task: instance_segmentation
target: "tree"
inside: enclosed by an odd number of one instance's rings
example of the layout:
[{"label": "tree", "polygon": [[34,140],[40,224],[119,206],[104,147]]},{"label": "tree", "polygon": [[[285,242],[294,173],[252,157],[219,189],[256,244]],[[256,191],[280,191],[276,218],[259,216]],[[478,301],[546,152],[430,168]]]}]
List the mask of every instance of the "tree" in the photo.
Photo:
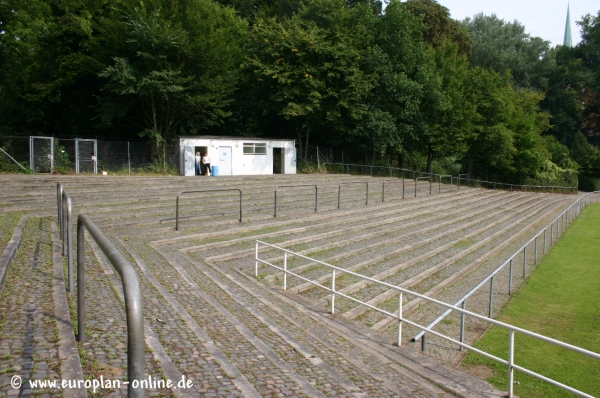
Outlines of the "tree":
[{"label": "tree", "polygon": [[317,0],[302,6],[299,12],[290,18],[277,19],[273,18],[259,19],[253,26],[247,47],[248,57],[243,66],[246,76],[253,81],[251,91],[262,112],[273,112],[278,117],[290,122],[296,132],[299,144],[307,149],[311,132],[318,131],[323,136],[331,138],[346,125],[348,119],[360,117],[363,111],[362,100],[372,87],[373,77],[361,69],[361,46],[355,42],[361,38],[354,35],[347,22],[352,11],[345,8],[345,2],[338,0]]},{"label": "tree", "polygon": [[434,0],[407,0],[403,5],[413,14],[421,18],[427,27],[424,33],[424,38],[432,47],[437,48],[447,41],[452,42],[456,44],[460,55],[467,55],[471,53],[472,42],[469,34],[463,26],[457,21],[451,18],[449,10]]},{"label": "tree", "polygon": [[126,122],[139,130],[141,136],[151,139],[156,157],[164,164],[164,145],[176,131],[194,133],[219,124],[229,114],[224,110],[230,100],[229,96],[235,86],[236,78],[235,67],[241,59],[239,47],[245,33],[245,24],[233,12],[207,0],[191,0],[165,7],[160,4],[144,3],[133,9],[126,19],[127,33],[127,56],[114,57],[113,64],[106,67],[99,75],[106,80],[100,99],[101,120],[107,125]]},{"label": "tree", "polygon": [[525,32],[525,27],[517,21],[509,22],[497,18],[495,14],[489,16],[479,13],[471,19],[467,18],[462,22],[472,37],[472,52],[469,60],[473,66],[479,66],[492,69],[502,74],[510,73],[515,84],[519,87],[545,90],[546,83],[542,73],[546,63],[545,56],[549,49],[549,42],[537,37],[532,37]]}]

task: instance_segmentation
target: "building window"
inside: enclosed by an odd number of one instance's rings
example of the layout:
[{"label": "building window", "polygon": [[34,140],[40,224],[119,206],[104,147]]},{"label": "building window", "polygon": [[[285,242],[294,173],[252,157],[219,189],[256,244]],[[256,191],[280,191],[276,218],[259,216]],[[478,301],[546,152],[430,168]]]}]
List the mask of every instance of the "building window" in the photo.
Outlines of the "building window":
[{"label": "building window", "polygon": [[243,143],[243,154],[248,155],[252,154],[257,155],[266,155],[267,153],[267,147],[266,143]]}]

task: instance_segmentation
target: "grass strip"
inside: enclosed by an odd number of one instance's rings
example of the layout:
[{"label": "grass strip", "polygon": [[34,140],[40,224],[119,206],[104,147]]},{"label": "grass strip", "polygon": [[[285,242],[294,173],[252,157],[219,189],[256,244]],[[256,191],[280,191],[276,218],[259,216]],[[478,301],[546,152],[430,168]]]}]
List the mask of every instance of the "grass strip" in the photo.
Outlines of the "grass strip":
[{"label": "grass strip", "polygon": [[[497,319],[504,322],[595,352],[600,352],[600,253],[600,204],[595,204],[587,207],[547,255],[522,289],[516,293]],[[516,333],[515,338],[515,363],[528,369],[594,396],[600,396],[600,361],[542,341]],[[514,393],[521,397],[566,397],[575,395],[530,376],[515,371]],[[493,325],[475,346],[498,357],[508,359],[508,330]],[[499,389],[507,390],[508,372],[507,367],[470,351],[464,361],[464,365],[489,367],[494,375],[487,380]]]}]

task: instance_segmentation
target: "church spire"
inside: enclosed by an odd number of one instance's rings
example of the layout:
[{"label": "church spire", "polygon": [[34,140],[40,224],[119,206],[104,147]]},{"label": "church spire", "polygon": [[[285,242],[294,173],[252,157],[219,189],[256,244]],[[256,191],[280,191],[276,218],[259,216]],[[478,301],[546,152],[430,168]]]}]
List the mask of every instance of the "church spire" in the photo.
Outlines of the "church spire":
[{"label": "church spire", "polygon": [[568,47],[571,48],[573,47],[572,40],[571,30],[570,13],[570,5],[568,5],[567,16],[566,21],[565,32],[564,36],[563,45]]}]

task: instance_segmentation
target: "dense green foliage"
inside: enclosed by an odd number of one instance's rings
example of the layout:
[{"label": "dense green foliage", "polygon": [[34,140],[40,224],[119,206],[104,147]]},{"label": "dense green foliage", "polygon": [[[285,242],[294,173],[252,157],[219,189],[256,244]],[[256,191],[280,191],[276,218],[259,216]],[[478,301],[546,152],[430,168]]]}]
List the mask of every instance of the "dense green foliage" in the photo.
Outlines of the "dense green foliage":
[{"label": "dense green foliage", "polygon": [[347,159],[430,169],[436,161],[479,177],[518,183],[573,184],[579,172],[584,188],[594,189],[600,170],[598,119],[600,103],[599,17],[589,16],[580,22],[585,39],[576,49],[552,48],[540,38],[530,37],[518,22],[506,23],[493,16],[478,15],[461,23],[450,18],[449,10],[432,0],[391,1],[384,10],[380,1],[370,0],[174,0],[28,0],[0,0],[0,136],[10,134],[132,139],[145,136],[152,144],[157,164],[163,161],[165,144],[178,134],[202,134],[296,138],[300,158],[305,157],[309,146],[343,148]]}]

